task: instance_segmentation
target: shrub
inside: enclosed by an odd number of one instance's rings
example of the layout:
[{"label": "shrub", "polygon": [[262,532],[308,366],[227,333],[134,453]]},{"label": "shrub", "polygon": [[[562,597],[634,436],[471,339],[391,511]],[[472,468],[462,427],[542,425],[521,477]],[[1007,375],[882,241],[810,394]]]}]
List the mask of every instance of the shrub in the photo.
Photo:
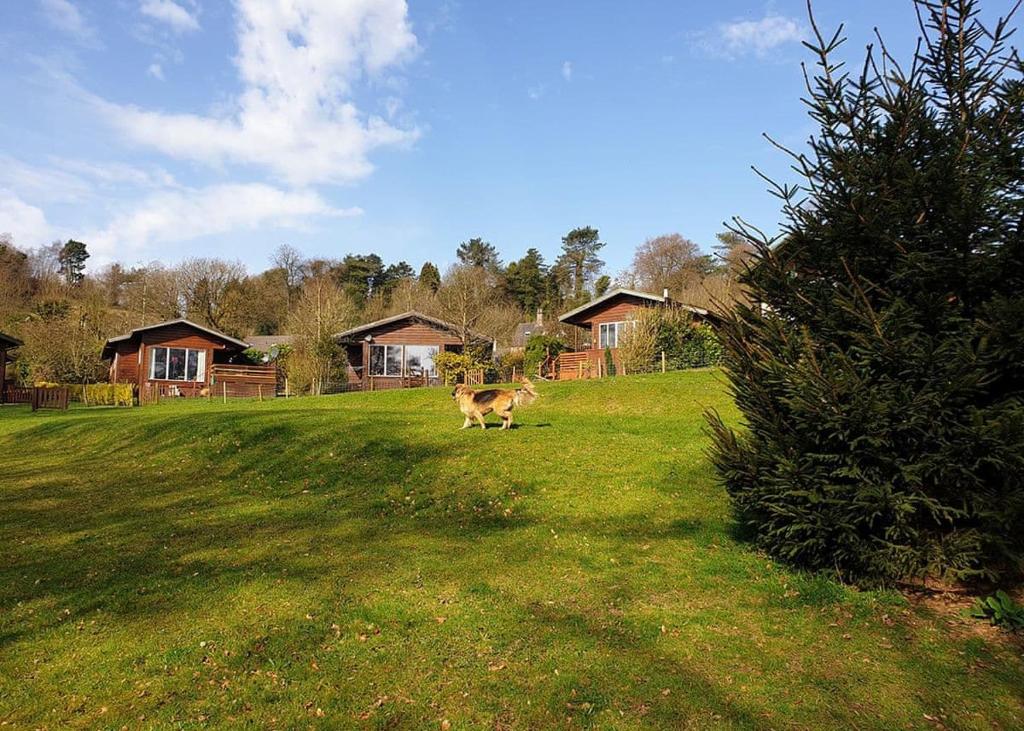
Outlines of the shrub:
[{"label": "shrub", "polygon": [[616,369],[612,352],[610,347],[605,347],[604,353],[605,369],[605,375],[610,376],[616,376]]},{"label": "shrub", "polygon": [[525,357],[525,352],[522,350],[510,351],[501,356],[499,363],[500,377],[501,381],[512,381],[513,373],[518,377],[524,375]]},{"label": "shrub", "polygon": [[489,371],[493,371],[493,363],[472,352],[462,352],[444,351],[437,353],[434,357],[434,364],[439,376],[446,384],[464,381],[467,373],[484,370],[486,376]]},{"label": "shrub", "polygon": [[635,313],[633,327],[628,328],[620,346],[620,355],[627,374],[660,367],[660,354],[664,353],[667,367],[674,370],[713,365],[721,362],[722,348],[720,340],[712,327],[702,323],[696,323],[689,312],[675,308],[648,308]]},{"label": "shrub", "polygon": [[99,383],[97,384],[74,384],[68,385],[69,391],[69,396],[72,401],[80,402],[92,406],[132,406],[134,402],[134,387],[130,384],[122,384]]},{"label": "shrub", "polygon": [[756,247],[755,262],[741,279],[756,305],[738,304],[722,324],[725,368],[746,427],[737,432],[712,413],[713,460],[744,528],[772,555],[805,567],[838,571],[844,578],[874,583],[938,573],[954,579],[1018,577],[1024,564],[1024,256],[1020,224],[1024,217],[1024,88],[1017,73],[1003,75],[1005,25],[988,33],[979,26],[974,2],[917,3],[929,34],[915,63],[904,71],[894,64],[866,63],[863,76],[841,73],[831,58],[841,39],[816,41],[820,74],[809,84],[811,114],[822,126],[808,157],[794,155],[805,180],[802,187],[778,186],[786,220],[782,237],[770,240],[739,222],[735,230]]},{"label": "shrub", "polygon": [[539,373],[539,369],[548,358],[555,358],[561,353],[569,350],[569,346],[557,336],[544,334],[535,334],[528,339],[525,350],[524,363],[524,372],[533,375]]},{"label": "shrub", "polygon": [[720,363],[722,356],[722,345],[717,335],[712,327],[706,324],[697,324],[687,328],[681,337],[678,352],[672,356],[680,368],[704,367]]},{"label": "shrub", "polygon": [[620,358],[626,373],[634,373],[649,369],[660,352],[657,347],[663,324],[663,317],[660,309],[646,308],[637,311],[632,321],[633,325],[626,329],[619,345]]}]

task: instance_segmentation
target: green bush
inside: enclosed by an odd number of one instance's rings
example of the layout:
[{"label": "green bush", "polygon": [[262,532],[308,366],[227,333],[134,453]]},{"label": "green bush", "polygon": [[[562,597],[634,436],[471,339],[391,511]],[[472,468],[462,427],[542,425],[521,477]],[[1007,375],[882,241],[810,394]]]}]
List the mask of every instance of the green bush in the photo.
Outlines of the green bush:
[{"label": "green bush", "polygon": [[471,352],[462,352],[445,351],[437,353],[434,357],[433,361],[439,377],[446,383],[454,383],[465,380],[466,373],[483,370],[486,378],[488,372],[493,371],[493,363]]},{"label": "green bush", "polygon": [[134,387],[130,384],[117,384],[100,383],[96,384],[68,384],[70,400],[92,406],[132,406],[134,402]]},{"label": "green bush", "polygon": [[569,346],[557,336],[542,334],[534,334],[528,340],[525,348],[524,365],[524,372],[531,375],[536,375],[543,364],[549,357],[554,358],[563,352],[569,350]]},{"label": "green bush", "polygon": [[612,352],[610,347],[605,347],[604,352],[604,356],[605,375],[613,377],[616,375],[616,369]]},{"label": "green bush", "polygon": [[974,3],[921,3],[917,5],[931,33],[916,60],[902,71],[894,64],[866,64],[864,76],[837,72],[831,55],[840,39],[816,43],[820,75],[809,84],[811,114],[821,125],[808,159],[797,155],[803,186],[778,186],[786,220],[781,238],[769,240],[740,222],[735,230],[756,247],[754,266],[740,279],[754,305],[738,304],[721,325],[726,371],[745,427],[737,432],[712,413],[713,460],[743,526],[769,554],[801,566],[838,572],[844,579],[879,584],[932,573],[955,579],[1017,579],[1024,568],[1024,246],[1020,225],[1024,216],[1024,88],[1018,76],[1004,76],[997,60],[1007,51],[999,32],[990,37],[979,27]]},{"label": "green bush", "polygon": [[722,360],[722,344],[712,327],[706,324],[699,324],[687,327],[678,341],[678,349],[670,356],[678,368],[704,367],[717,364]]}]

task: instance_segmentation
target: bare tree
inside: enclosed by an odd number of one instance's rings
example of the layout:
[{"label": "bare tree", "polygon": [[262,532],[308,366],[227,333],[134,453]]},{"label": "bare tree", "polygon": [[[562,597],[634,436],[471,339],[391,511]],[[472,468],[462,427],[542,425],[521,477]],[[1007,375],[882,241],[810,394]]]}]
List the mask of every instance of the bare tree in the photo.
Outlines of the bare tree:
[{"label": "bare tree", "polygon": [[469,344],[472,333],[487,313],[488,308],[494,303],[497,297],[495,283],[490,275],[483,268],[463,265],[453,267],[447,272],[437,293],[437,303],[440,316],[445,320],[457,326],[464,346]]},{"label": "bare tree", "polygon": [[631,275],[638,286],[648,291],[658,293],[667,288],[675,297],[681,291],[697,283],[714,268],[711,258],[702,254],[697,244],[677,233],[672,233],[648,239],[637,248],[633,259]]},{"label": "bare tree", "polygon": [[335,335],[354,322],[358,313],[353,301],[328,275],[307,279],[303,284],[288,322],[290,332],[295,336],[294,353],[289,365],[289,373],[298,389],[308,389],[313,396],[323,392],[325,385],[336,377],[345,364],[344,353],[335,339]]},{"label": "bare tree", "polygon": [[273,265],[284,271],[287,290],[289,308],[290,306],[292,293],[296,292],[309,272],[309,266],[308,262],[298,249],[287,244],[282,244],[275,251],[272,259]]},{"label": "bare tree", "polygon": [[17,319],[18,315],[28,306],[33,288],[28,255],[14,246],[13,238],[8,234],[0,234],[0,324]]},{"label": "bare tree", "polygon": [[177,270],[186,313],[201,323],[217,329],[224,329],[225,310],[232,287],[239,284],[246,276],[245,268],[241,263],[209,258],[193,258],[184,261]]}]

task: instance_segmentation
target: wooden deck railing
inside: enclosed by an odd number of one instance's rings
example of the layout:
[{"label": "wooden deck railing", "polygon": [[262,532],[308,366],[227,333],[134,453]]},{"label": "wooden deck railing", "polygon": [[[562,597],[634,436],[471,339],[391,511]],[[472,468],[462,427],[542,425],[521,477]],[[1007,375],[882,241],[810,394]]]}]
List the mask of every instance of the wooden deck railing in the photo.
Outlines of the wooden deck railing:
[{"label": "wooden deck railing", "polygon": [[214,364],[211,368],[211,395],[216,396],[220,395],[231,396],[271,398],[276,395],[278,388],[278,375],[276,365],[226,364]]},{"label": "wooden deck railing", "polygon": [[[591,349],[587,350],[560,353],[550,364],[550,372],[545,372],[545,376],[557,380],[572,380],[590,378],[597,378],[609,375],[606,360],[606,354],[604,349]],[[611,349],[612,362],[616,374],[624,374],[622,362],[618,349]]]},{"label": "wooden deck railing", "polygon": [[592,351],[562,352],[554,361],[553,378],[560,380],[573,380],[593,377],[597,375],[595,369],[594,361],[591,355]]}]

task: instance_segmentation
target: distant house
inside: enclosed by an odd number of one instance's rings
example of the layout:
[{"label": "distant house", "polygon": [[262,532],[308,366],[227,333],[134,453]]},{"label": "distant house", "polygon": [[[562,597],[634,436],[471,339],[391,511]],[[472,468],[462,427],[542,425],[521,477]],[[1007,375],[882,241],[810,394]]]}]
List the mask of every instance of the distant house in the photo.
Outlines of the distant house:
[{"label": "distant house", "polygon": [[605,350],[610,348],[614,365],[620,369],[618,349],[638,310],[656,307],[670,307],[682,309],[691,313],[696,321],[709,321],[715,318],[708,310],[672,300],[666,290],[660,295],[622,288],[618,288],[564,314],[559,318],[560,322],[581,328],[586,331],[589,338],[589,347],[574,353],[565,353],[558,357],[562,362],[556,370],[560,378],[576,378],[599,373],[604,364]]},{"label": "distant house", "polygon": [[512,341],[509,349],[512,351],[519,351],[524,350],[531,336],[546,334],[549,328],[544,321],[543,310],[538,308],[535,320],[531,322],[521,323],[517,325],[513,334]]},{"label": "distant house", "polygon": [[[111,361],[109,376],[111,382],[136,384],[142,394],[155,392],[161,395],[196,395],[215,380],[215,371],[218,366],[227,366],[249,347],[248,343],[184,319],[170,321],[137,328],[127,334],[109,339],[103,347],[103,358]],[[275,381],[272,368],[268,375],[268,393],[272,395]],[[233,391],[230,395],[249,395]]]},{"label": "distant house", "polygon": [[14,359],[9,352],[22,344],[19,340],[10,336],[0,333],[0,403],[4,403],[6,397],[7,383],[6,379],[7,367]]},{"label": "distant house", "polygon": [[267,336],[251,336],[247,338],[250,349],[258,352],[264,354],[264,360],[271,360],[275,358],[282,347],[290,347],[294,345],[295,339],[295,335],[271,335]]},{"label": "distant house", "polygon": [[[443,351],[462,352],[463,344],[459,328],[455,325],[415,311],[405,313],[358,326],[336,335],[336,339],[345,349],[349,364],[348,378],[350,386],[367,390],[378,390],[440,383],[433,359],[435,355]],[[492,340],[474,332],[471,336],[471,344],[487,347],[493,347]]]}]

